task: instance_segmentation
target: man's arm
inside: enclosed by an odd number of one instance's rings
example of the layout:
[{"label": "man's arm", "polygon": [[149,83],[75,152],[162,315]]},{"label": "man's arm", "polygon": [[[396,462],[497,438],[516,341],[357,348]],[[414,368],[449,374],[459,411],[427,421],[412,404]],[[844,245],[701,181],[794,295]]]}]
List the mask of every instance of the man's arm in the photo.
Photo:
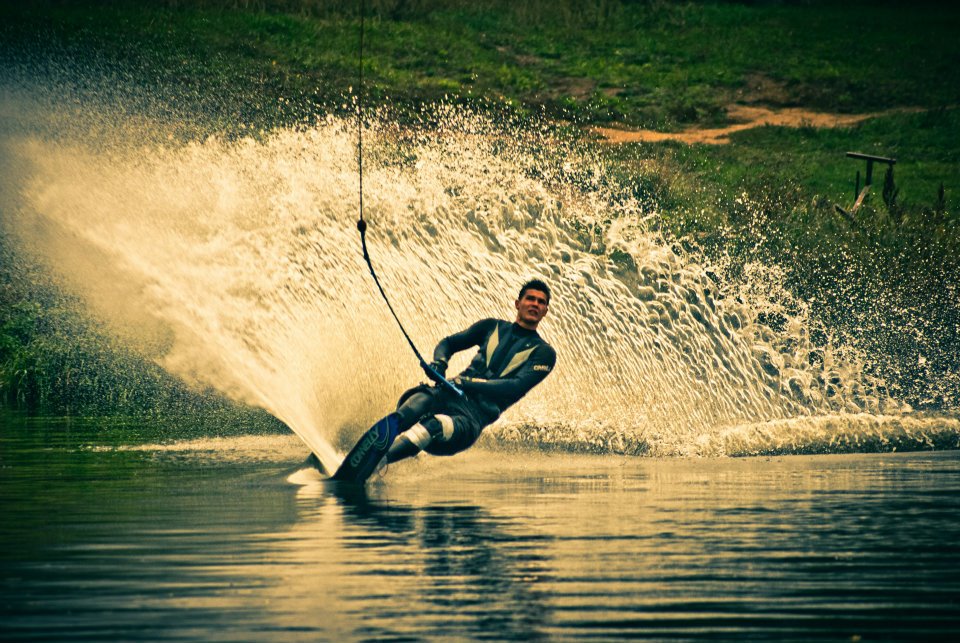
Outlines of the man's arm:
[{"label": "man's arm", "polygon": [[481,344],[489,334],[492,326],[498,323],[494,318],[480,320],[464,330],[446,337],[441,340],[435,348],[433,356],[433,366],[443,374],[452,355],[456,353]]},{"label": "man's arm", "polygon": [[524,365],[509,377],[493,379],[484,379],[465,377],[457,378],[460,386],[468,393],[474,393],[482,396],[494,402],[502,409],[513,404],[538,384],[551,372],[556,362],[556,352],[548,345],[544,344],[536,349]]}]

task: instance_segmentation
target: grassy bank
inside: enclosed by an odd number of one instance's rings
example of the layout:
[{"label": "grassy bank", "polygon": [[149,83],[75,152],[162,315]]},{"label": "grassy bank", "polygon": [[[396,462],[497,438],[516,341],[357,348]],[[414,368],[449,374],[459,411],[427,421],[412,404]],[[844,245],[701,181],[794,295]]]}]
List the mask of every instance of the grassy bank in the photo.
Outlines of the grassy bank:
[{"label": "grassy bank", "polygon": [[[950,114],[960,103],[960,50],[953,35],[960,29],[960,9],[904,3],[779,3],[748,5],[733,3],[570,3],[438,0],[417,2],[370,2],[365,48],[365,101],[415,113],[423,102],[495,100],[516,110],[583,125],[597,124],[670,130],[728,123],[727,107],[734,102],[840,113],[871,113],[906,108],[923,110],[920,114],[890,114],[851,128],[823,131],[776,128],[741,133],[725,150],[697,150],[703,161],[686,163],[685,169],[723,189],[735,189],[760,166],[802,186],[809,193],[841,201],[851,195],[856,167],[842,156],[849,149],[897,157],[902,204],[921,206],[933,204],[942,181],[951,211],[960,192],[957,121]],[[36,59],[40,52],[124,72],[121,76],[158,96],[174,92],[179,100],[166,107],[173,118],[198,121],[220,133],[245,125],[270,126],[344,108],[358,80],[359,23],[354,2],[169,0],[150,9],[125,1],[34,4],[30,9],[2,8],[4,46],[15,58]],[[235,7],[284,9],[288,12],[242,10]]]},{"label": "grassy bank", "polygon": [[[840,334],[896,359],[890,373],[913,402],[950,406],[950,392],[932,391],[924,384],[956,372],[960,343],[959,265],[960,106],[960,9],[920,3],[649,3],[479,0],[369,0],[365,44],[365,103],[390,105],[399,118],[413,117],[424,102],[444,101],[494,105],[519,116],[543,117],[582,129],[586,140],[591,124],[673,131],[726,124],[731,103],[843,113],[870,113],[895,110],[852,127],[833,129],[766,127],[736,133],[729,145],[635,144],[602,147],[616,178],[657,205],[668,232],[741,265],[753,260],[787,266],[790,286],[815,303],[816,314]],[[190,123],[183,136],[243,133],[347,109],[357,81],[358,16],[356,3],[283,0],[169,0],[144,8],[131,1],[87,1],[0,8],[2,52],[17,74],[43,74],[51,64],[71,64],[122,79],[149,96],[176,95],[177,102],[162,106],[171,122]],[[105,372],[125,366],[96,363],[87,352],[58,354],[67,339],[48,341],[61,323],[49,299],[7,275],[0,348],[0,387],[7,398],[31,403],[110,398],[105,388],[76,382],[59,389],[63,368]],[[848,150],[898,158],[893,187],[884,199],[880,169],[872,199],[851,219],[834,208],[851,206],[858,163],[844,157]],[[901,330],[926,324],[923,342]]]},{"label": "grassy bank", "polygon": [[[372,2],[366,22],[365,85],[371,96],[419,102],[447,95],[500,97],[521,106],[543,106],[551,113],[585,121],[667,128],[694,122],[723,122],[725,106],[736,99],[776,105],[799,105],[820,111],[865,112],[901,106],[941,107],[960,104],[960,79],[954,35],[960,24],[960,9],[903,3],[766,3],[750,6],[733,3],[596,3],[433,0],[429,2]],[[346,89],[356,85],[359,24],[354,3],[285,2],[169,1],[146,8],[132,2],[31,3],[30,9],[3,8],[8,41],[21,45],[57,46],[83,55],[95,50],[138,69],[143,76],[215,90],[227,85],[243,87],[247,99],[257,87],[274,90],[261,98],[312,99],[336,102]],[[232,6],[289,7],[290,13],[217,9]]]}]

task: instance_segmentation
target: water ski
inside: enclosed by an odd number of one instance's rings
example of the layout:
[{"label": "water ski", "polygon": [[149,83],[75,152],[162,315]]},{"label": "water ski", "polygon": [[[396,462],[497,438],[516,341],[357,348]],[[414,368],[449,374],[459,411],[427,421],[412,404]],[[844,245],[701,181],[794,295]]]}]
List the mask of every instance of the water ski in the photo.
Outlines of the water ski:
[{"label": "water ski", "polygon": [[378,421],[367,431],[363,435],[346,457],[341,465],[330,479],[336,482],[356,484],[362,485],[374,471],[380,461],[386,454],[398,433],[399,417],[395,412]]}]

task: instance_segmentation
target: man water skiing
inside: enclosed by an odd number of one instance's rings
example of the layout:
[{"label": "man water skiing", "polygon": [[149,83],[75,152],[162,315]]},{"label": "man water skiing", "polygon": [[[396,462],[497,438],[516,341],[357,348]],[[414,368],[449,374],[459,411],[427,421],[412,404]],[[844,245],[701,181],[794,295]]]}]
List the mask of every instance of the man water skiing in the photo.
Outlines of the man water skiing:
[{"label": "man water skiing", "polygon": [[518,315],[513,323],[492,318],[479,321],[463,331],[444,338],[435,348],[431,367],[444,376],[451,355],[475,346],[480,349],[465,370],[451,380],[465,395],[460,396],[444,387],[421,385],[407,391],[401,396],[396,413],[399,417],[399,435],[387,453],[386,462],[392,463],[425,451],[434,455],[452,455],[468,448],[476,441],[482,430],[544,379],[552,370],[556,361],[556,352],[535,330],[548,311],[551,293],[547,284],[539,280],[531,280],[524,284],[515,303]]}]

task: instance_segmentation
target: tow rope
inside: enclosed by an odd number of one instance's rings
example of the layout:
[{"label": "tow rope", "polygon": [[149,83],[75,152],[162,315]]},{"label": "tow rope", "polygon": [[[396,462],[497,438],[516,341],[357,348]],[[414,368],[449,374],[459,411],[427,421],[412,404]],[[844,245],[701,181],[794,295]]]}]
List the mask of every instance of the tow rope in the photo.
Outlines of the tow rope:
[{"label": "tow rope", "polygon": [[405,329],[390,302],[376,274],[367,248],[366,237],[367,223],[364,219],[363,196],[363,52],[365,24],[365,0],[360,0],[359,64],[357,102],[358,159],[359,181],[359,218],[357,224],[357,228],[360,234],[363,256],[372,277],[383,299],[418,361],[420,366],[430,380],[459,397],[463,396],[463,391],[447,379],[428,363],[424,359]]}]

